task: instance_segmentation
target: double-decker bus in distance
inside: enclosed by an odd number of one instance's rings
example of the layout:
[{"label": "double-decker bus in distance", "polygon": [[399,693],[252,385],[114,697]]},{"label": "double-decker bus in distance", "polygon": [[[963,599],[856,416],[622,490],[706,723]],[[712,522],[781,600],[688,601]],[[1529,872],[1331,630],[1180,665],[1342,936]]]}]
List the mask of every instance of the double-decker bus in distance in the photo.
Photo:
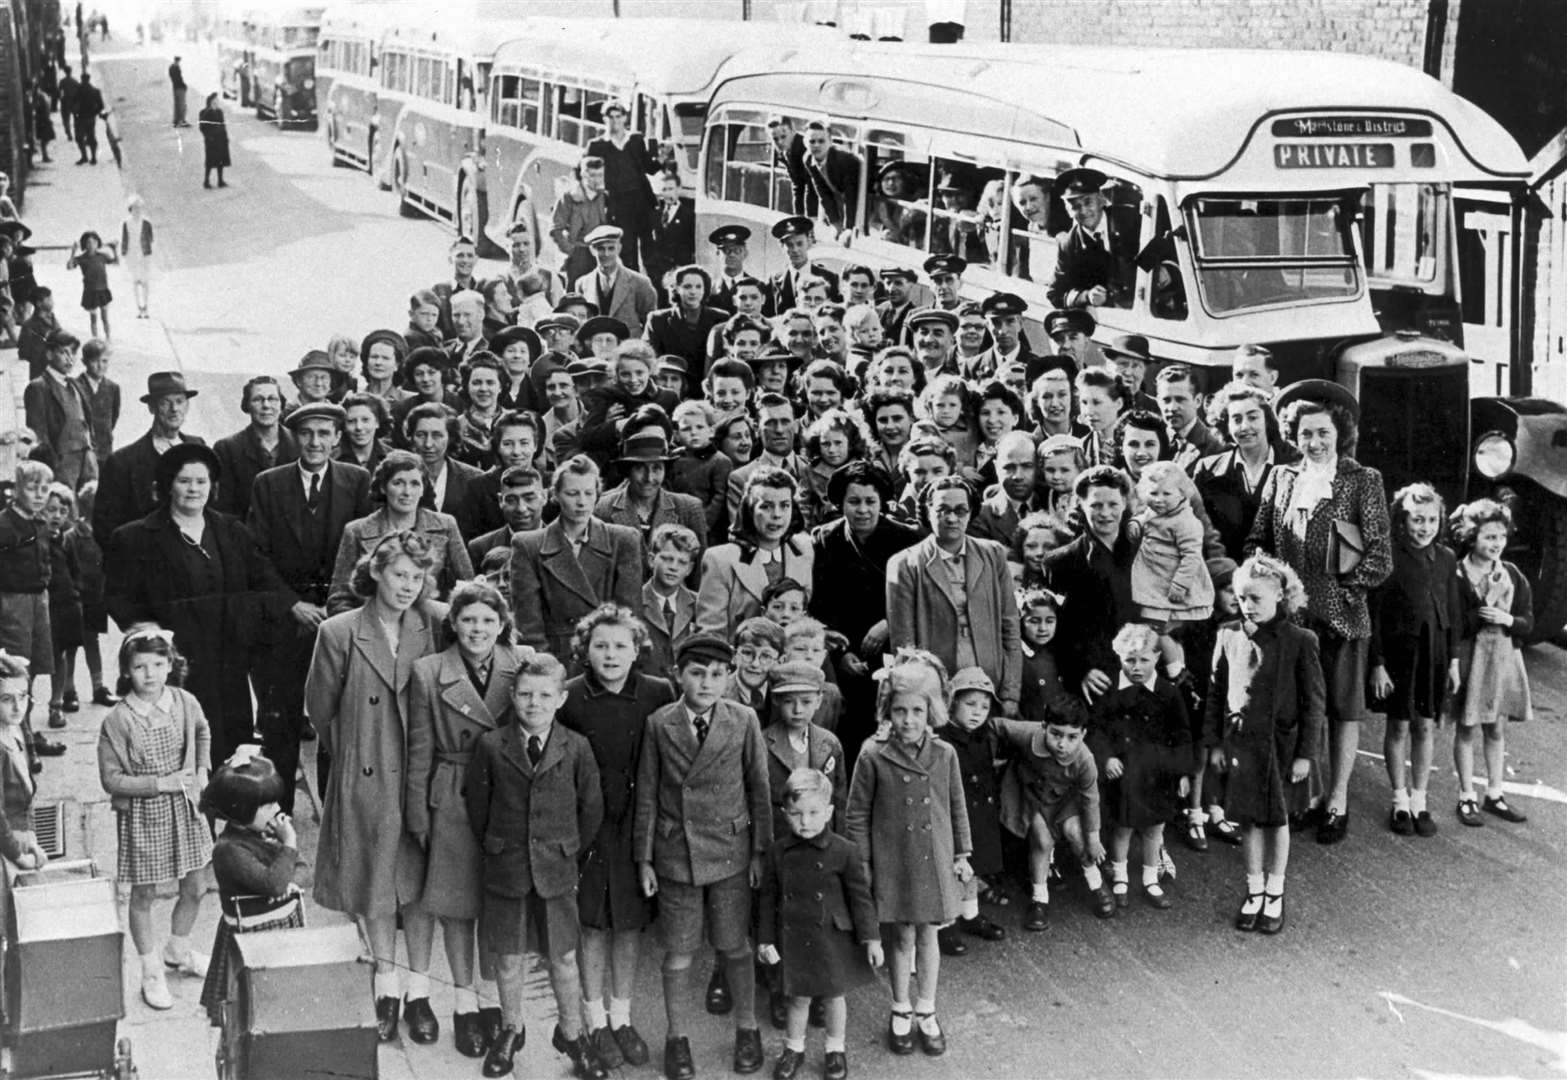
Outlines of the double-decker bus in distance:
[{"label": "double-decker bus in distance", "polygon": [[316,49],[323,7],[271,7],[255,8],[248,23],[250,48],[250,96],[258,117],[273,120],[280,124],[315,124],[317,115],[315,69]]},{"label": "double-decker bus in distance", "polygon": [[[543,238],[556,201],[575,181],[574,170],[588,144],[605,132],[603,108],[612,99],[629,107],[631,130],[641,133],[651,150],[670,149],[688,199],[692,193],[705,112],[717,71],[730,56],[749,46],[832,47],[841,39],[833,30],[799,24],[640,18],[624,19],[532,20],[520,35],[497,48],[492,66],[483,162],[460,213],[459,228],[490,252],[505,244],[508,230],[518,220],[529,222],[536,238]],[[551,266],[562,257],[548,244],[540,254]]]},{"label": "double-decker bus in distance", "polygon": [[485,103],[491,61],[497,45],[519,34],[524,21],[475,18],[450,27],[430,29],[427,21],[391,25],[384,31],[376,68],[376,133],[370,153],[372,175],[392,188],[404,215],[424,214],[456,225],[459,208],[469,188],[477,183],[477,163],[487,109]]},{"label": "double-decker bus in distance", "polygon": [[[1351,389],[1360,404],[1358,459],[1381,470],[1391,490],[1418,479],[1431,481],[1452,505],[1480,491],[1512,502],[1520,529],[1512,552],[1535,584],[1537,639],[1553,636],[1567,619],[1567,408],[1544,400],[1471,397],[1471,370],[1499,362],[1462,348],[1461,276],[1455,203],[1471,198],[1518,211],[1531,169],[1516,142],[1487,114],[1416,70],[1371,58],[1323,53],[987,45],[868,45],[804,51],[765,49],[742,53],[725,66],[709,105],[697,199],[697,235],[737,222],[761,235],[793,208],[788,170],[774,150],[765,124],[774,115],[826,122],[834,143],[859,161],[844,229],[818,228],[813,260],[919,269],[931,253],[957,252],[970,262],[961,287],[971,300],[1004,289],[1028,301],[1031,337],[1062,295],[1052,287],[1058,243],[1072,224],[1053,183],[1068,168],[1091,167],[1104,173],[1114,234],[1136,239],[1116,246],[1118,273],[1106,304],[1093,309],[1102,343],[1122,334],[1144,334],[1156,361],[1192,364],[1209,392],[1229,379],[1234,348],[1251,342],[1272,350],[1283,382],[1326,377]],[[771,244],[753,246],[759,275],[782,268],[783,255]]]},{"label": "double-decker bus in distance", "polygon": [[382,5],[362,0],[328,7],[322,18],[316,61],[316,94],[321,127],[334,164],[344,164],[370,171],[377,118],[377,85],[376,71],[385,19]]}]

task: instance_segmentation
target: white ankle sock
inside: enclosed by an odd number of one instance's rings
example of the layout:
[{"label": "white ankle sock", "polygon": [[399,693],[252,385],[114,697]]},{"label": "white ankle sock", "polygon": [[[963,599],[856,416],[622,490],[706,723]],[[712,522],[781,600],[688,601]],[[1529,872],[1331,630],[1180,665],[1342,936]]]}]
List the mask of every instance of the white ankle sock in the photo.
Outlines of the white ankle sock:
[{"label": "white ankle sock", "polygon": [[1247,893],[1251,895],[1262,894],[1265,888],[1265,879],[1263,874],[1259,873],[1257,874],[1247,874],[1246,881]]},{"label": "white ankle sock", "polygon": [[1110,863],[1111,871],[1111,880],[1117,884],[1126,884],[1128,881],[1128,870],[1126,861],[1113,861]]},{"label": "white ankle sock", "polygon": [[384,973],[377,973],[374,977],[374,993],[377,998],[389,997],[394,998],[400,997],[400,985],[399,974],[396,970]]},{"label": "white ankle sock", "polygon": [[157,952],[140,955],[143,976],[161,974],[163,970],[163,962]]},{"label": "white ankle sock", "polygon": [[907,1035],[912,1029],[912,1019],[910,1005],[906,1002],[900,1003],[894,1002],[892,1006],[892,1012],[890,1020],[890,1030],[897,1035]]},{"label": "white ankle sock", "polygon": [[1392,794],[1392,807],[1395,812],[1402,811],[1408,812],[1411,810],[1409,793],[1407,789],[1395,789]]},{"label": "white ankle sock", "polygon": [[1273,896],[1280,896],[1283,894],[1285,885],[1285,875],[1281,873],[1277,874],[1270,873],[1266,875],[1264,892]]},{"label": "white ankle sock", "polygon": [[960,917],[963,919],[973,919],[978,917],[980,912],[978,897],[964,899],[960,901]]},{"label": "white ankle sock", "polygon": [[786,1037],[785,1042],[785,1048],[799,1054],[803,1054],[805,1046],[805,1041],[803,1035],[800,1039],[795,1039]]},{"label": "white ankle sock", "polygon": [[1502,781],[1488,781],[1486,793],[1486,798],[1493,800],[1501,799],[1505,794]]},{"label": "white ankle sock", "polygon": [[1102,887],[1103,881],[1102,873],[1098,865],[1094,864],[1090,864],[1084,867],[1084,874],[1085,882],[1091,890],[1097,890]]},{"label": "white ankle sock", "polygon": [[619,999],[611,997],[608,1009],[608,1017],[612,1027],[617,1028],[629,1026],[631,1022],[631,1004],[630,999]]},{"label": "white ankle sock", "polygon": [[916,999],[914,1006],[914,1010],[916,1014],[925,1013],[930,1014],[934,1014],[936,1008],[934,999]]},{"label": "white ankle sock", "polygon": [[585,1027],[591,1032],[607,1026],[608,1022],[605,1007],[601,1001],[582,1000],[581,1009]]},{"label": "white ankle sock", "polygon": [[1427,811],[1427,794],[1425,790],[1411,789],[1408,793],[1409,811],[1416,816]]},{"label": "white ankle sock", "polygon": [[406,1001],[413,1001],[429,997],[429,982],[428,975],[424,973],[410,972],[407,977],[405,985],[404,996]]},{"label": "white ankle sock", "polygon": [[165,954],[170,958],[177,960],[182,960],[192,951],[189,936],[180,936],[170,935],[165,944]]},{"label": "white ankle sock", "polygon": [[1031,897],[1034,902],[1045,903],[1049,903],[1049,888],[1047,883],[1040,882],[1032,884],[1031,889]]},{"label": "white ankle sock", "polygon": [[1160,874],[1160,865],[1156,863],[1151,865],[1144,865],[1142,869],[1142,883],[1145,888],[1152,886],[1158,885]]},{"label": "white ankle sock", "polygon": [[825,1046],[824,1048],[826,1053],[842,1053],[846,1052],[846,1038],[827,1036],[825,1039]]},{"label": "white ankle sock", "polygon": [[478,1001],[477,996],[472,987],[454,987],[454,1001],[453,1010],[455,1014],[467,1014],[476,1013],[478,1009]]}]

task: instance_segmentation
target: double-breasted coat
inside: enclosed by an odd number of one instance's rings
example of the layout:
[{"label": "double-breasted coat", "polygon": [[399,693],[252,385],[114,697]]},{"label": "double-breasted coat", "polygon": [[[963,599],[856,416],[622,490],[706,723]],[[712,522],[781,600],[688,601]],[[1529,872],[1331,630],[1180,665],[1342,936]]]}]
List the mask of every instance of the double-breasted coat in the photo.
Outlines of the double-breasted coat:
[{"label": "double-breasted coat", "polygon": [[511,595],[519,643],[548,651],[564,662],[569,662],[571,638],[577,622],[603,603],[611,602],[637,610],[642,582],[642,541],[635,529],[590,518],[580,551],[575,553],[559,519],[543,528],[517,534],[512,538]]},{"label": "double-breasted coat", "polygon": [[865,865],[852,843],[829,830],[807,840],[787,833],[774,843],[764,860],[759,902],[758,943],[776,945],[781,956],[783,994],[792,997],[835,997],[876,977],[864,954],[863,945],[879,939],[879,925]]},{"label": "double-breasted coat", "polygon": [[861,750],[856,763],[845,814],[845,836],[855,845],[870,873],[879,922],[920,924],[951,922],[960,913],[960,887],[954,868],[955,857],[971,853],[971,836],[957,754],[951,746],[928,733],[915,748],[888,737],[870,739]]},{"label": "double-breasted coat", "polygon": [[463,779],[479,738],[512,722],[511,690],[520,658],[513,649],[499,645],[492,654],[488,686],[482,697],[469,676],[460,651],[454,644],[438,654],[422,657],[414,665],[407,723],[407,767],[404,801],[407,832],[427,839],[427,854],[421,904],[432,915],[473,920],[479,916],[482,866],[479,847],[467,817]]},{"label": "double-breasted coat", "polygon": [[599,831],[603,814],[601,785],[593,754],[585,738],[555,722],[551,724],[537,765],[528,762],[525,734],[516,721],[480,737],[465,776],[467,816],[483,854],[483,882],[485,893],[518,900],[531,894],[548,900],[569,895],[577,888],[579,853]]},{"label": "double-breasted coat", "polygon": [[[972,646],[977,662],[997,688],[999,702],[1016,706],[1020,698],[1021,678],[1020,621],[1006,548],[993,542],[968,536],[964,559],[965,599]],[[886,604],[890,644],[895,648],[911,645],[930,650],[952,671],[958,670],[959,609],[934,536],[891,557],[886,574]]]},{"label": "double-breasted coat", "polygon": [[972,849],[970,856],[971,867],[977,875],[995,874],[1003,870],[1002,861],[999,776],[995,765],[1000,747],[995,728],[986,723],[970,731],[954,723],[948,723],[936,732],[957,754],[970,830]]},{"label": "double-breasted coat", "polygon": [[439,650],[439,628],[445,606],[428,609],[416,605],[401,614],[396,654],[374,611],[362,606],[330,617],[320,624],[305,690],[305,709],[333,763],[322,796],[322,817],[313,896],[325,908],[357,916],[390,918],[401,905],[419,901],[425,874],[425,857],[407,829],[405,817],[407,747],[406,737],[415,662]]},{"label": "double-breasted coat", "polygon": [[[766,567],[758,558],[759,552],[738,543],[726,543],[709,548],[703,556],[700,588],[698,594],[697,624],[701,632],[729,636],[746,619],[762,614],[762,595],[769,583]],[[813,584],[814,552],[807,537],[798,534],[786,539],[776,552],[782,562],[781,577],[799,582],[809,594]]]},{"label": "double-breasted coat", "polygon": [[589,671],[567,682],[567,698],[556,721],[586,738],[596,761],[603,793],[603,821],[596,835],[589,839],[582,863],[578,899],[579,917],[589,927],[620,930],[636,930],[651,922],[652,906],[641,892],[632,846],[638,770],[648,717],[671,702],[674,693],[666,680],[633,672],[620,692],[611,693]]},{"label": "double-breasted coat", "polygon": [[712,708],[711,726],[705,742],[698,744],[685,704],[679,700],[649,716],[638,770],[633,850],[637,862],[651,862],[659,878],[704,887],[748,870],[752,858],[764,855],[773,837],[766,751],[756,713],[749,707],[721,699]]}]

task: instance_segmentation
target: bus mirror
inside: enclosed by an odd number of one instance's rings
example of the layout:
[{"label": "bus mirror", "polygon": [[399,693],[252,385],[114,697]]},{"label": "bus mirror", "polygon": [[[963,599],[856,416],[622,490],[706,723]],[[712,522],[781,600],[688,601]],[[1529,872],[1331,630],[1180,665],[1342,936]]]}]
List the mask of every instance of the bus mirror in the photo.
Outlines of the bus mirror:
[{"label": "bus mirror", "polygon": [[1189,235],[1186,225],[1184,223],[1176,226],[1170,231],[1170,236],[1177,240],[1184,242],[1188,241]]}]

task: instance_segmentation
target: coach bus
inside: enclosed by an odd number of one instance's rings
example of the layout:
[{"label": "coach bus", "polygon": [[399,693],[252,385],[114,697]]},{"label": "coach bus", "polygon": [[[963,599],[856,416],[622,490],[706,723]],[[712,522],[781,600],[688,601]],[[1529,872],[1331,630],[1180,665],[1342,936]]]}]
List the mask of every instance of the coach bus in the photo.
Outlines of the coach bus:
[{"label": "coach bus", "polygon": [[343,164],[370,171],[376,130],[378,86],[376,68],[385,20],[379,4],[357,2],[329,7],[322,18],[316,61],[316,94],[321,127],[334,164]]},{"label": "coach bus", "polygon": [[[652,151],[671,153],[687,198],[691,197],[706,107],[717,71],[728,58],[745,47],[804,48],[836,45],[841,38],[829,29],[797,24],[643,18],[635,19],[536,20],[495,52],[489,95],[489,122],[485,130],[483,168],[476,174],[480,182],[466,187],[458,227],[492,253],[505,243],[505,233],[516,220],[529,220],[536,237],[543,237],[555,202],[574,182],[574,169],[588,144],[605,131],[603,109],[608,101],[619,101],[630,109],[630,129],[641,133]],[[545,262],[560,254],[546,248]]]},{"label": "coach bus", "polygon": [[371,149],[372,173],[395,191],[400,211],[409,217],[420,213],[455,224],[467,188],[477,182],[474,174],[487,113],[485,103],[491,64],[497,45],[519,35],[525,21],[457,20],[457,25],[430,30],[429,23],[391,25],[384,33],[376,66],[376,135]]},{"label": "coach bus", "polygon": [[275,120],[280,126],[291,124],[313,125],[316,121],[315,63],[317,42],[323,7],[271,7],[256,8],[249,22],[251,100],[259,118]]},{"label": "coach bus", "polygon": [[236,3],[224,3],[214,17],[211,31],[216,53],[219,72],[219,87],[223,97],[235,99],[243,107],[249,108],[253,104],[250,83],[248,26],[248,10]]},{"label": "coach bus", "polygon": [[[1357,395],[1361,408],[1359,458],[1381,469],[1391,489],[1419,478],[1432,481],[1453,505],[1467,495],[1493,493],[1514,503],[1520,527],[1514,554],[1534,581],[1538,639],[1554,635],[1567,621],[1567,409],[1548,401],[1472,395],[1470,374],[1510,363],[1511,355],[1472,357],[1463,350],[1463,280],[1455,202],[1485,200],[1517,218],[1530,166],[1516,143],[1492,118],[1416,70],[1369,58],[1317,53],[984,45],[863,45],[832,50],[746,52],[725,67],[708,108],[697,205],[697,233],[740,222],[762,235],[792,208],[789,177],[767,134],[771,118],[824,122],[834,143],[859,161],[853,217],[838,229],[819,225],[813,260],[918,268],[932,251],[954,250],[970,259],[962,290],[972,300],[1002,289],[1024,297],[1037,340],[1060,240],[1071,224],[1051,182],[1069,168],[1088,166],[1107,174],[1108,213],[1137,235],[1131,285],[1095,312],[1101,342],[1128,332],[1147,336],[1155,360],[1196,366],[1211,391],[1226,380],[1235,346],[1265,344],[1278,360],[1282,379],[1334,378]],[[753,244],[760,274],[782,269],[781,250]]]}]

